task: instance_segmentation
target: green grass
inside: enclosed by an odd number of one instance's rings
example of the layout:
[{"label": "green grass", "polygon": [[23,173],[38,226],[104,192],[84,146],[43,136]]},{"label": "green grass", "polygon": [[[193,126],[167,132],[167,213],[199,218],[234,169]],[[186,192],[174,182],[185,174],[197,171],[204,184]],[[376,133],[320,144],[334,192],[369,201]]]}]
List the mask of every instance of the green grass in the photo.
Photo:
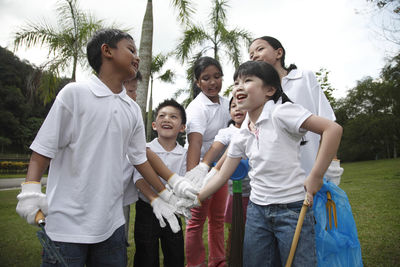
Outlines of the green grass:
[{"label": "green grass", "polygon": [[[340,186],[348,195],[356,223],[362,250],[364,266],[400,266],[400,201],[398,197],[400,192],[400,159],[395,159],[341,164],[345,171],[342,177]],[[0,191],[0,229],[1,233],[0,242],[0,266],[40,266],[40,259],[41,247],[36,235],[37,228],[29,225],[18,216],[15,211],[17,190]],[[132,266],[134,250],[134,245],[128,248],[128,266]],[[134,212],[132,212],[130,230],[129,242],[133,245],[133,231]],[[207,248],[207,228],[205,227],[203,236]]]}]

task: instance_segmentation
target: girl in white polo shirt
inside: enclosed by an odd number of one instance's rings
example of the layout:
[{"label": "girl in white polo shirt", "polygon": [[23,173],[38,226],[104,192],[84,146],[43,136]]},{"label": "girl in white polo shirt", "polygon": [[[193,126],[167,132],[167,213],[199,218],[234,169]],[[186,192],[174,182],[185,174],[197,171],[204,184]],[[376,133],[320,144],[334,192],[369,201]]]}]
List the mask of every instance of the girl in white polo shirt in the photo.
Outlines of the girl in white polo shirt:
[{"label": "girl in white polo shirt", "polygon": [[[292,64],[288,67],[285,66],[285,56],[286,52],[280,41],[273,37],[269,36],[264,36],[254,40],[249,47],[250,60],[259,61],[264,61],[274,66],[280,77],[283,90],[288,97],[295,103],[301,105],[314,114],[335,121],[336,117],[330,104],[312,71],[298,69],[296,65]],[[300,148],[301,160],[301,165],[305,172],[309,174],[313,165],[317,154],[320,141],[320,136],[309,131],[304,137],[305,144]],[[329,173],[336,173],[340,176],[343,170],[336,161],[331,163],[329,169]],[[328,181],[332,175],[328,175],[326,177]],[[337,180],[337,177],[331,180]]]},{"label": "girl in white polo shirt", "polygon": [[[338,148],[342,132],[342,128],[333,121],[314,115],[300,105],[293,104],[283,92],[277,71],[270,64],[260,61],[250,61],[241,65],[234,75],[235,84],[234,93],[239,108],[248,112],[239,133],[232,138],[228,151],[228,156],[220,170],[206,185],[200,192],[198,196],[200,201],[205,199],[223,185],[233,173],[242,157],[248,157],[250,168],[249,174],[251,189],[250,199],[247,212],[243,253],[243,266],[278,266],[285,263],[289,253],[292,240],[305,194],[308,200],[312,206],[313,195],[321,188],[323,175],[328,167]],[[308,209],[303,225],[293,264],[297,266],[317,266],[314,231],[314,219],[312,209]],[[307,131],[311,131],[322,136],[321,146],[314,165],[310,173],[307,177],[300,164],[300,142]]]},{"label": "girl in white polo shirt", "polygon": [[[197,87],[202,90],[186,109],[187,117],[187,129],[186,129],[188,145],[187,160],[187,170],[189,171],[199,164],[205,153],[210,147],[213,142],[215,137],[220,129],[225,128],[230,118],[228,100],[218,95],[222,86],[223,73],[219,62],[211,57],[201,57],[195,63],[193,69]],[[208,216],[208,241],[209,249],[208,266],[224,266],[225,262],[224,235],[224,212],[227,195],[227,183],[210,199],[203,201],[201,206],[191,210],[192,214],[192,218],[187,224],[185,239],[187,266],[203,266],[205,263],[205,250],[202,237],[204,222]]]}]

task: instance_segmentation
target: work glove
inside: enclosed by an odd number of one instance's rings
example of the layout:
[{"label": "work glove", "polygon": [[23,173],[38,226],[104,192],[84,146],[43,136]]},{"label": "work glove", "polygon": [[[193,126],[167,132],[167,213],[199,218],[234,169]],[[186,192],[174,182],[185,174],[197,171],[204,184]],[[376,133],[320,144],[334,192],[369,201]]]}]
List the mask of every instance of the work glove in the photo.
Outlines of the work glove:
[{"label": "work glove", "polygon": [[159,194],[160,197],[166,202],[170,205],[176,208],[176,214],[181,215],[185,217],[185,219],[191,219],[191,215],[190,208],[194,207],[198,201],[196,197],[196,201],[187,198],[180,198],[175,195],[169,188],[168,184],[165,189],[161,192]]},{"label": "work glove", "polygon": [[174,213],[176,212],[176,208],[172,206],[165,202],[161,197],[157,197],[151,201],[151,205],[153,209],[153,212],[159,221],[161,227],[165,227],[166,225],[164,218],[167,220],[170,226],[172,231],[175,233],[179,232],[181,228],[180,227],[177,218]]},{"label": "work glove", "polygon": [[201,189],[205,188],[204,187],[212,177],[218,173],[218,170],[216,168],[212,168],[206,175],[202,180]]},{"label": "work glove", "polygon": [[173,174],[168,180],[168,184],[172,187],[173,191],[176,195],[176,196],[185,198],[185,197],[190,199],[195,200],[197,193],[198,195],[198,190],[195,189],[193,184],[184,178],[176,174]]},{"label": "work glove", "polygon": [[325,176],[326,180],[331,182],[337,185],[339,185],[341,176],[344,170],[340,166],[340,161],[338,160],[332,160],[332,161],[325,174]]},{"label": "work glove", "polygon": [[33,225],[37,225],[35,218],[38,211],[41,210],[45,217],[48,212],[48,206],[46,198],[46,195],[41,192],[41,186],[40,182],[26,182],[21,184],[21,193],[17,195],[18,203],[16,208],[16,212],[30,224]]},{"label": "work glove", "polygon": [[201,187],[203,178],[207,175],[209,168],[210,167],[206,164],[202,162],[195,167],[189,171],[185,174],[185,179],[189,180],[194,186],[198,191]]}]

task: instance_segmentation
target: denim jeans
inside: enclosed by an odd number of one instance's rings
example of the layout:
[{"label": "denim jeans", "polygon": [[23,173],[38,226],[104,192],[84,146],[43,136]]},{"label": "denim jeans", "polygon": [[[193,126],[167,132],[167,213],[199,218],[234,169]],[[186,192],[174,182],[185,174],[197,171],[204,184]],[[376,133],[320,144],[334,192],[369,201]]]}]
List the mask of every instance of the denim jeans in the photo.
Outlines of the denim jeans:
[{"label": "denim jeans", "polygon": [[[184,267],[184,239],[182,229],[177,233],[173,233],[166,219],[167,226],[163,228],[160,226],[159,221],[154,214],[151,205],[139,199],[136,203],[136,211],[134,235],[136,251],[134,257],[134,267],[160,267],[159,256],[159,250],[160,242],[164,258],[164,267]],[[182,226],[180,218],[177,219],[181,227]]]},{"label": "denim jeans", "polygon": [[[76,267],[91,266],[106,266],[125,267],[127,263],[127,254],[125,242],[125,234],[124,225],[122,225],[106,240],[99,243],[91,244],[74,243],[58,242],[54,242],[69,267]],[[60,266],[62,265],[53,258],[44,250],[42,258],[42,267],[49,267]]]},{"label": "denim jeans", "polygon": [[[261,206],[249,201],[247,212],[247,218],[245,228],[245,232],[243,254],[243,267],[276,266],[284,266],[287,260],[303,201],[295,202],[287,204],[274,204],[265,206]],[[292,266],[317,266],[314,227],[315,222],[312,209],[310,207],[307,212],[304,220]]]}]

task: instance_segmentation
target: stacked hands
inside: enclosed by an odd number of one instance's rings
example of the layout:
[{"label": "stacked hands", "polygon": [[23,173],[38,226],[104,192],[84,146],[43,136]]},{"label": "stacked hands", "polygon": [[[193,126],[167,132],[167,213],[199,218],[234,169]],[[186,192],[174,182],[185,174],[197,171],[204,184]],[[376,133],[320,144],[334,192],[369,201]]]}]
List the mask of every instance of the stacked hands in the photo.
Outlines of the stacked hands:
[{"label": "stacked hands", "polygon": [[[151,204],[154,213],[160,223],[161,228],[166,226],[164,218],[167,220],[174,234],[181,229],[175,214],[182,215],[187,219],[191,219],[191,214],[190,209],[201,205],[197,195],[201,189],[205,186],[209,179],[216,174],[217,170],[213,167],[209,173],[209,166],[204,163],[200,163],[183,177],[175,174],[169,179],[166,188],[157,195],[160,196],[152,200]],[[48,209],[46,195],[41,192],[41,184],[38,182],[28,182],[21,185],[21,192],[17,197],[19,201],[16,208],[17,213],[30,224],[36,225],[35,218],[36,214],[40,209],[46,217]]]}]

